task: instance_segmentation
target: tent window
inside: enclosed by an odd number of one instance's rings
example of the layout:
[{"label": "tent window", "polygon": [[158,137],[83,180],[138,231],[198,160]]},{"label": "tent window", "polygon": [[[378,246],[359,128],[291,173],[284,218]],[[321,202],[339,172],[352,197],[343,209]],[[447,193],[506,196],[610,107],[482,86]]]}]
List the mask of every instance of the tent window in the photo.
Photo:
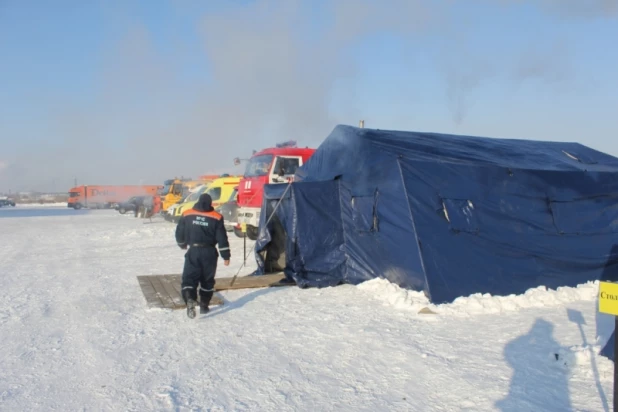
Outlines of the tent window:
[{"label": "tent window", "polygon": [[444,214],[451,230],[458,232],[479,233],[479,227],[475,209],[475,206],[472,201],[465,199],[448,199],[446,198],[441,200],[443,201]]},{"label": "tent window", "polygon": [[550,201],[549,205],[553,219],[554,224],[559,234],[587,234],[618,233],[618,198],[611,196],[601,196],[599,197],[587,198],[568,201]]},{"label": "tent window", "polygon": [[352,207],[352,217],[354,225],[357,231],[362,232],[378,232],[377,203],[377,191],[376,194],[371,196],[353,196],[351,201]]}]

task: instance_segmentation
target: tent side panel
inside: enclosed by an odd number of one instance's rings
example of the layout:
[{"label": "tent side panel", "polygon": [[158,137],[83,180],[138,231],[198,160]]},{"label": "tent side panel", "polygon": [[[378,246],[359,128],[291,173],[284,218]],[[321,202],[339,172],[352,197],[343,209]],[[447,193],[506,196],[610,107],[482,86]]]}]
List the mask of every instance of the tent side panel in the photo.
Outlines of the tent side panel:
[{"label": "tent side panel", "polygon": [[295,212],[293,219],[293,230],[288,230],[288,244],[290,249],[288,253],[288,266],[291,270],[291,275],[299,286],[309,286],[318,287],[333,286],[344,282],[346,258],[339,200],[339,181],[334,181],[319,182],[293,183],[293,197]]},{"label": "tent side panel", "polygon": [[[560,286],[575,286],[600,277],[613,244],[618,243],[618,181],[614,175],[593,173],[515,170],[499,168],[407,161],[403,159],[402,166],[405,183],[420,242],[431,298],[434,303],[451,302],[457,297],[480,293],[499,295],[520,294],[531,288],[542,286],[555,289]],[[598,192],[593,194],[595,200],[585,197],[594,192],[589,189],[602,186],[607,195],[600,198]],[[598,216],[589,222],[585,216]],[[583,197],[577,198],[579,192]]]},{"label": "tent side panel", "polygon": [[357,284],[373,278],[384,278],[404,288],[422,291],[426,286],[425,278],[420,259],[419,250],[412,224],[399,168],[395,159],[391,158],[362,174],[356,176],[363,180],[341,180],[340,196],[343,226],[345,235],[346,253],[348,257],[346,283]]}]

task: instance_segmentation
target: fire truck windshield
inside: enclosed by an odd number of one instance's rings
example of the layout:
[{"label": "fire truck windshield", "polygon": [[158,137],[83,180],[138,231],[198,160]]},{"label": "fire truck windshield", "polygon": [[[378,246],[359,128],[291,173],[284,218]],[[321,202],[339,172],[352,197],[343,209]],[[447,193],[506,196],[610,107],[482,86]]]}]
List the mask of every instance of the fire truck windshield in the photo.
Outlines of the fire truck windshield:
[{"label": "fire truck windshield", "polygon": [[273,158],[273,154],[264,154],[266,155],[261,155],[251,158],[247,165],[244,175],[246,177],[252,177],[263,176],[268,175],[272,162]]}]

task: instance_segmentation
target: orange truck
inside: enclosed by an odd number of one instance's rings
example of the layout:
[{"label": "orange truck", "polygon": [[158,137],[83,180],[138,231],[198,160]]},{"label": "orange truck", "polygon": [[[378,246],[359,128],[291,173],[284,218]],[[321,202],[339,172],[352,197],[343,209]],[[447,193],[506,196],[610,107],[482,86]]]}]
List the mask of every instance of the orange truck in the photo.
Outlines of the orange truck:
[{"label": "orange truck", "polygon": [[163,186],[155,185],[82,185],[70,189],[67,207],[76,209],[87,208],[95,209],[110,208],[134,196],[156,196],[158,190]]}]

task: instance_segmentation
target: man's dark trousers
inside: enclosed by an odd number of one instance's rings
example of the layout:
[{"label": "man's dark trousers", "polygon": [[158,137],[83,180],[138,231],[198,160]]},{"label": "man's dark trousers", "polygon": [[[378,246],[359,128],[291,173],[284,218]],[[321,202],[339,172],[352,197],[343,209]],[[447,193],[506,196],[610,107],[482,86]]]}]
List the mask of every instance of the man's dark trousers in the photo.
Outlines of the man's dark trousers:
[{"label": "man's dark trousers", "polygon": [[198,285],[199,283],[199,293],[201,300],[201,306],[208,306],[214,293],[215,279],[215,275],[217,266],[218,252],[214,246],[191,246],[185,255],[185,260],[182,278],[182,294],[185,304],[189,298],[197,301]]}]

